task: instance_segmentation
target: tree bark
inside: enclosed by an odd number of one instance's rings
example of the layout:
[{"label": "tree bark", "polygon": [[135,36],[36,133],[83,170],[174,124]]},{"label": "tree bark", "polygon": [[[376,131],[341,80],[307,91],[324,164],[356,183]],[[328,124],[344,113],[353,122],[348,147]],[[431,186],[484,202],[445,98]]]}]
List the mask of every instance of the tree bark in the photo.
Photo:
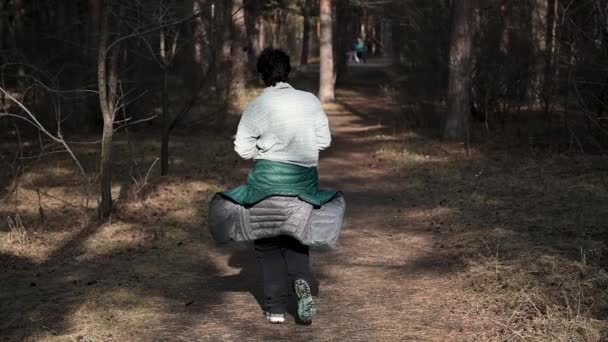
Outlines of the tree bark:
[{"label": "tree bark", "polygon": [[336,81],[339,84],[348,71],[348,58],[347,51],[352,50],[352,43],[356,40],[358,31],[360,30],[362,19],[360,11],[355,11],[349,1],[350,0],[337,0],[336,9],[335,21],[334,25],[335,29],[335,39],[333,39],[335,67]]},{"label": "tree bark", "polygon": [[452,29],[450,45],[449,74],[447,97],[447,104],[448,106],[443,128],[443,138],[447,140],[462,140],[466,139],[469,126],[470,94],[471,90],[471,57],[473,29],[472,28],[473,0],[455,0],[452,15]]},{"label": "tree bark", "polygon": [[534,106],[539,106],[543,89],[546,71],[547,49],[548,18],[549,14],[549,0],[533,0],[532,3],[531,31],[534,60],[533,71],[528,88],[528,97]]},{"label": "tree bark", "polygon": [[[101,21],[99,35],[98,58],[98,81],[100,105],[103,121],[102,145],[100,171],[101,201],[99,213],[102,218],[109,217],[112,209],[111,178],[111,163],[114,114],[113,102],[114,96],[112,86],[116,78],[116,64],[115,66],[116,53],[112,53],[109,71],[108,66],[107,50],[109,34],[109,19],[111,8],[111,1],[107,0],[101,10]],[[115,52],[118,47],[114,47]]]},{"label": "tree bark", "polygon": [[300,64],[303,65],[308,65],[309,50],[310,40],[311,20],[312,4],[312,0],[306,0],[303,9],[303,29],[302,50]]},{"label": "tree bark", "polygon": [[92,53],[86,55],[91,64],[96,63],[95,49],[98,47],[99,37],[100,24],[101,20],[100,16],[102,13],[102,0],[89,0],[90,21],[89,25],[88,45],[87,43],[86,47],[91,49]]},{"label": "tree bark", "polygon": [[542,89],[542,96],[544,108],[544,112],[547,116],[550,114],[555,90],[554,77],[556,68],[558,67],[555,62],[556,51],[558,42],[557,39],[557,32],[559,16],[559,0],[548,0],[548,9],[546,42],[545,67],[544,83]]},{"label": "tree bark", "polygon": [[245,11],[243,7],[243,0],[232,0],[232,29],[231,58],[232,62],[231,69],[232,81],[230,87],[230,102],[235,105],[239,106],[245,94],[246,73],[245,75],[246,67],[245,54],[244,49],[246,44],[247,38],[245,19]]},{"label": "tree bark", "polygon": [[101,201],[99,211],[100,218],[106,218],[110,216],[113,204],[111,190],[111,154],[113,134],[113,124],[105,121],[104,119],[102,138],[102,147],[100,171],[101,189]]},{"label": "tree bark", "polygon": [[332,0],[320,0],[320,70],[319,97],[322,103],[332,102],[335,100],[334,87],[334,64],[332,38]]},{"label": "tree bark", "polygon": [[227,3],[224,1],[216,1],[215,14],[216,22],[215,26],[218,31],[216,34],[215,45],[219,48],[215,49],[216,57],[214,58],[216,66],[213,69],[217,87],[217,92],[222,101],[226,101],[229,94],[229,88],[231,80],[231,29],[232,23],[231,3]]},{"label": "tree bark", "polygon": [[256,66],[256,62],[255,58],[261,50],[259,45],[261,30],[260,24],[262,17],[261,8],[261,4],[259,0],[254,1],[248,0],[246,5],[245,18],[247,38],[247,45],[248,49],[247,53],[248,61],[248,69],[255,73]]},{"label": "tree bark", "polygon": [[161,176],[168,175],[169,169],[169,132],[170,120],[168,91],[168,77],[169,71],[166,66],[163,70],[162,100],[162,125],[161,148]]},{"label": "tree bark", "polygon": [[280,30],[279,25],[278,10],[275,9],[273,12],[271,22],[271,26],[272,46],[274,48],[279,48],[279,38]]},{"label": "tree bark", "polygon": [[264,49],[266,44],[265,41],[265,37],[266,33],[265,30],[266,26],[265,25],[265,21],[264,17],[260,15],[257,19],[256,24],[257,29],[258,33],[258,39],[256,42],[256,51],[259,53]]},{"label": "tree bark", "polygon": [[195,74],[207,74],[208,69],[210,66],[210,54],[208,53],[209,41],[209,33],[205,24],[208,14],[207,14],[209,3],[205,0],[192,0],[192,10],[191,14],[202,14],[194,19],[194,35],[193,40],[194,56],[194,60],[200,71]]}]

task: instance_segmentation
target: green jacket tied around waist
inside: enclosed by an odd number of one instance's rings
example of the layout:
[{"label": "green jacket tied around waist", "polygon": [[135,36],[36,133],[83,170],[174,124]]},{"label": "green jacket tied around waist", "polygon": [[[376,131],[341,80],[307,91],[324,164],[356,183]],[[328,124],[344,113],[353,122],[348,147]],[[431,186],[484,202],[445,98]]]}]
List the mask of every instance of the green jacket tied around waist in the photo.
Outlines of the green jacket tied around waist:
[{"label": "green jacket tied around waist", "polygon": [[281,162],[260,159],[255,162],[255,166],[249,173],[246,185],[242,185],[236,188],[221,193],[223,195],[242,205],[251,205],[272,196],[292,196],[300,199],[313,205],[319,206],[324,204],[332,199],[336,195],[337,191],[323,190],[318,189],[318,185],[319,181],[317,167],[307,167]]}]

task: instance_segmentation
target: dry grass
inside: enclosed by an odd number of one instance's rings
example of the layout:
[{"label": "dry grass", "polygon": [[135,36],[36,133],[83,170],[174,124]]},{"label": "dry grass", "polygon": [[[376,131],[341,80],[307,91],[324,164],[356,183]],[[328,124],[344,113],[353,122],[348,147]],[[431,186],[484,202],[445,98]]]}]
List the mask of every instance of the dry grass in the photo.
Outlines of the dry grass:
[{"label": "dry grass", "polygon": [[20,216],[17,214],[13,217],[9,216],[7,218],[7,223],[9,230],[7,237],[7,242],[10,244],[16,244],[24,248],[29,242],[28,233],[21,220]]},{"label": "dry grass", "polygon": [[375,157],[389,159],[405,181],[423,177],[439,180],[437,190],[429,189],[423,195],[438,198],[459,213],[443,219],[442,226],[451,229],[441,240],[441,244],[454,251],[463,264],[459,277],[462,286],[469,294],[463,304],[469,306],[468,319],[480,326],[470,335],[472,340],[512,340],[603,341],[608,338],[608,285],[606,231],[608,219],[606,172],[608,165],[604,157],[567,155],[541,156],[516,156],[501,150],[473,150],[470,160],[463,157],[462,147],[429,142],[413,133],[407,133],[396,141],[382,143]]},{"label": "dry grass", "polygon": [[[482,337],[507,339],[571,341],[603,341],[606,337],[606,323],[600,319],[605,313],[607,303],[605,296],[606,272],[596,267],[585,267],[579,262],[557,257],[548,257],[546,253],[524,253],[518,260],[503,262],[498,255],[489,257],[481,256],[475,260],[469,260],[470,268],[463,281],[475,291],[483,294],[478,296],[483,300],[484,308],[495,316],[493,322],[489,320],[490,329],[479,335]],[[509,245],[508,249],[518,249]],[[493,330],[495,334],[487,334]]]}]

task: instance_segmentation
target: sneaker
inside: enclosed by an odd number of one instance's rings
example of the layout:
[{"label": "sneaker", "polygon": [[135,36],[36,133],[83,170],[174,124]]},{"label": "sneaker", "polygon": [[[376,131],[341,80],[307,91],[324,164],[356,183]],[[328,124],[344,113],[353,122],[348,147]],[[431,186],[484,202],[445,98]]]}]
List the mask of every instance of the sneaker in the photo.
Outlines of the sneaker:
[{"label": "sneaker", "polygon": [[294,283],[294,288],[297,299],[298,305],[298,315],[301,321],[305,323],[311,323],[316,313],[316,309],[311,293],[310,287],[307,281],[301,279],[297,279]]},{"label": "sneaker", "polygon": [[279,313],[274,313],[266,312],[266,317],[269,322],[275,324],[280,324],[285,322],[285,314]]}]

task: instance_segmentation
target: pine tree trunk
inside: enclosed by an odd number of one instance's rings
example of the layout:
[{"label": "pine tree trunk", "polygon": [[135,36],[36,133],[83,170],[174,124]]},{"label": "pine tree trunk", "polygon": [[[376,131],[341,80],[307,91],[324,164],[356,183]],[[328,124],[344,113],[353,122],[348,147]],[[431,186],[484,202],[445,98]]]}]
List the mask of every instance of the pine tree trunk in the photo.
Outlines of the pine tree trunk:
[{"label": "pine tree trunk", "polygon": [[450,45],[449,75],[447,97],[447,112],[443,128],[443,138],[447,140],[464,140],[467,136],[469,120],[471,82],[471,60],[472,38],[473,33],[472,24],[473,7],[472,0],[455,0],[452,15],[452,29]]},{"label": "pine tree trunk", "polygon": [[548,19],[546,41],[547,49],[546,53],[544,83],[542,90],[543,91],[542,95],[544,104],[544,109],[545,115],[549,116],[551,110],[555,89],[556,89],[555,84],[556,79],[554,77],[556,68],[558,68],[555,62],[555,58],[556,54],[558,41],[557,40],[557,32],[559,16],[559,0],[548,0]]},{"label": "pine tree trunk", "polygon": [[310,41],[311,19],[312,4],[312,0],[306,0],[303,10],[303,32],[301,60],[300,63],[302,65],[308,65],[309,49]]},{"label": "pine tree trunk", "polygon": [[163,70],[162,100],[162,109],[162,126],[161,149],[161,175],[163,176],[168,175],[169,171],[169,140],[170,126],[168,90],[168,76],[169,70],[165,67]]},{"label": "pine tree trunk", "polygon": [[94,65],[95,65],[97,57],[95,53],[94,53],[98,47],[100,26],[101,20],[100,16],[102,13],[102,0],[89,0],[89,6],[90,20],[89,25],[88,44],[85,45],[85,48],[90,49],[93,53],[87,56],[91,59],[87,59]]},{"label": "pine tree trunk", "polygon": [[246,44],[247,38],[245,18],[244,0],[232,0],[232,32],[231,55],[232,62],[231,69],[232,81],[230,87],[230,97],[229,101],[234,105],[240,105],[245,93],[246,73],[246,64],[244,48]]},{"label": "pine tree trunk", "polygon": [[208,69],[209,67],[210,57],[207,51],[209,46],[209,38],[210,32],[207,31],[207,27],[205,26],[205,22],[209,5],[206,0],[192,0],[192,14],[202,14],[194,20],[194,36],[193,38],[194,60],[201,72],[196,74],[207,74]]},{"label": "pine tree trunk", "polygon": [[333,102],[335,98],[334,91],[334,64],[332,38],[332,0],[320,0],[320,66],[319,97],[322,103]]},{"label": "pine tree trunk", "polygon": [[102,146],[100,167],[101,193],[101,202],[99,210],[99,214],[103,218],[109,217],[112,209],[111,180],[111,160],[114,114],[112,106],[113,100],[113,95],[111,90],[112,76],[109,75],[115,72],[114,67],[114,63],[110,63],[110,70],[107,70],[108,61],[106,48],[107,49],[109,34],[109,18],[111,7],[111,2],[107,0],[102,9],[100,30],[99,35],[98,60],[98,81],[100,105],[103,120]]},{"label": "pine tree trunk", "polygon": [[275,9],[272,16],[271,33],[272,31],[272,47],[275,48],[279,48],[279,44],[280,26],[279,21],[278,10]]},{"label": "pine tree trunk", "polygon": [[548,0],[534,0],[532,3],[533,8],[531,21],[532,37],[534,60],[533,70],[528,87],[528,97],[534,107],[540,104],[542,89],[544,85],[546,69],[547,49],[547,42],[549,7]]},{"label": "pine tree trunk", "polygon": [[349,0],[337,0],[336,9],[335,21],[334,25],[335,29],[333,42],[334,48],[334,56],[336,72],[336,82],[339,83],[346,74],[348,70],[348,56],[345,52],[351,50],[351,46],[356,39],[358,30],[360,30],[361,14],[352,10]]},{"label": "pine tree trunk", "polygon": [[258,39],[256,42],[256,49],[257,53],[260,53],[265,47],[265,19],[261,15],[257,17],[256,24],[256,28],[259,33],[258,34]]},{"label": "pine tree trunk", "polygon": [[224,1],[214,3],[216,4],[216,27],[218,31],[216,35],[216,39],[215,43],[218,48],[214,51],[216,52],[215,63],[216,67],[214,69],[218,95],[220,96],[223,101],[226,101],[229,94],[231,78],[231,33],[232,21],[231,4]]},{"label": "pine tree trunk", "polygon": [[261,30],[260,24],[262,17],[262,12],[260,6],[260,1],[251,1],[246,1],[247,5],[245,14],[246,32],[248,37],[247,44],[248,49],[247,53],[248,61],[248,69],[254,71],[256,68],[256,61],[255,57],[260,53],[261,49],[259,45]]}]

